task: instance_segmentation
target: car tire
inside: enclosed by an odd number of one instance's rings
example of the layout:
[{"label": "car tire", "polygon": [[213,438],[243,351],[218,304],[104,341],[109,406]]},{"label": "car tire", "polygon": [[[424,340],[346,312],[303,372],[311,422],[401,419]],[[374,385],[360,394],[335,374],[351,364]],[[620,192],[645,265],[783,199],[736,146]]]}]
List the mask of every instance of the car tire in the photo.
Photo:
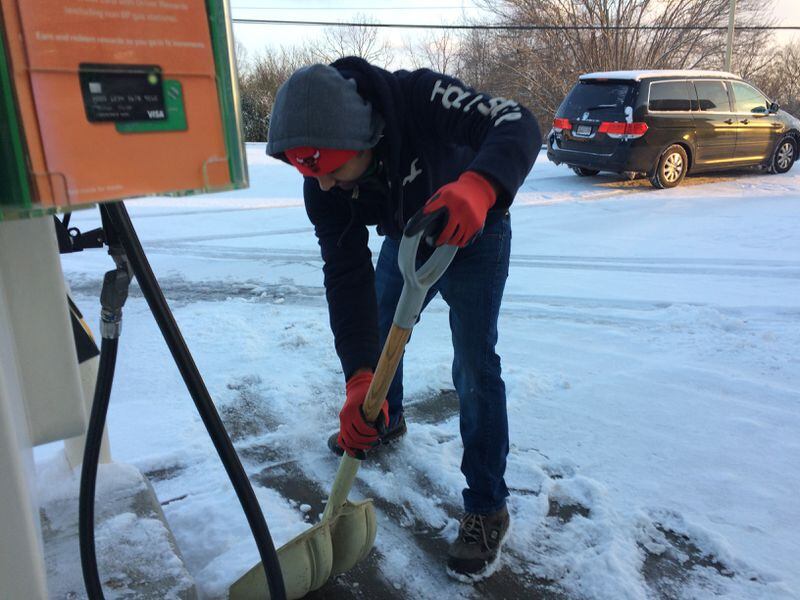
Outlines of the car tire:
[{"label": "car tire", "polygon": [[797,157],[797,142],[790,136],[785,136],[778,143],[771,159],[769,167],[769,172],[775,174],[780,174],[788,172],[792,167]]},{"label": "car tire", "polygon": [[578,175],[584,177],[589,177],[598,175],[600,171],[599,170],[591,169],[580,167],[572,167],[572,170]]},{"label": "car tire", "polygon": [[650,177],[650,181],[653,186],[658,189],[673,188],[680,184],[685,177],[688,169],[688,159],[687,154],[684,148],[678,144],[674,144],[666,149],[659,159],[655,171]]}]

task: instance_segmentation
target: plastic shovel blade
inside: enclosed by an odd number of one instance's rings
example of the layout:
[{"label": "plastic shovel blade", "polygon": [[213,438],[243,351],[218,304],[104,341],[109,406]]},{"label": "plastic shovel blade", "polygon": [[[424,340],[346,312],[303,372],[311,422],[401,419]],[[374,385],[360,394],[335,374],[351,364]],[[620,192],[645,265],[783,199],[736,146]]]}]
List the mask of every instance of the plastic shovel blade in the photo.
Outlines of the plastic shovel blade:
[{"label": "plastic shovel blade", "polygon": [[[345,502],[332,518],[323,520],[308,530],[300,534],[277,550],[288,600],[297,600],[324,585],[331,576],[348,570],[367,555],[373,546],[377,530],[375,510],[371,500],[357,503]],[[231,586],[229,592],[229,600],[266,600],[270,598],[262,565],[258,563]]]},{"label": "plastic shovel blade", "polygon": [[349,570],[368,555],[373,546],[377,531],[377,524],[375,511],[372,500],[370,499],[362,502],[354,503],[347,501],[330,525],[333,553],[332,576]]}]

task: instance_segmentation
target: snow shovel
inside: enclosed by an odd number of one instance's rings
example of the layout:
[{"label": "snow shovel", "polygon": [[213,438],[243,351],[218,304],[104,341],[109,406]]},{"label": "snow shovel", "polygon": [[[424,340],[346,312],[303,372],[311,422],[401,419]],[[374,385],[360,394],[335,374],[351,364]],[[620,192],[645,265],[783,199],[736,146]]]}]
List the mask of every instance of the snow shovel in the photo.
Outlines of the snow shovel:
[{"label": "snow shovel", "polygon": [[[361,502],[351,502],[347,498],[361,461],[344,453],[320,522],[279,548],[278,555],[288,600],[296,600],[324,585],[331,576],[347,571],[368,555],[372,548],[377,530],[375,511],[371,498]],[[455,246],[441,245],[420,268],[416,270],[416,257],[420,240],[441,229],[443,214],[439,212],[424,216],[421,211],[409,221],[400,245],[398,260],[404,283],[391,328],[385,343],[363,406],[365,418],[373,423],[377,418],[413,327],[418,319],[428,290],[441,276],[449,266],[457,250]],[[269,599],[263,568],[258,563],[229,588],[229,600]]]}]

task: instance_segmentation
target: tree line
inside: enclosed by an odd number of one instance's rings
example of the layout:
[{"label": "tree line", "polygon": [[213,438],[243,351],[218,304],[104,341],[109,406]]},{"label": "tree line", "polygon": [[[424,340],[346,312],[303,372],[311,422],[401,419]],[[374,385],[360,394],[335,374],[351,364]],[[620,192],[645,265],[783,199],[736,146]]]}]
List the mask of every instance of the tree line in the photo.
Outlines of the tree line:
[{"label": "tree line", "polygon": [[[385,68],[429,68],[455,76],[474,89],[520,101],[536,115],[546,132],[557,108],[582,72],[643,69],[723,69],[730,0],[491,0],[479,0],[492,19],[482,24],[509,26],[534,25],[543,29],[505,29],[435,30],[422,39],[404,45],[405,64],[396,64],[398,54],[379,34],[374,22],[363,16],[356,19],[363,27],[328,27],[320,38],[290,47],[264,50],[251,57],[237,44],[237,58],[244,130],[247,141],[266,141],[271,107],[278,87],[296,68],[313,63],[330,63],[342,56],[357,55]],[[800,115],[800,41],[779,43],[772,31],[761,29],[737,30],[733,50],[732,71],[754,84],[792,114]],[[774,0],[737,0],[736,26],[775,25]]]}]

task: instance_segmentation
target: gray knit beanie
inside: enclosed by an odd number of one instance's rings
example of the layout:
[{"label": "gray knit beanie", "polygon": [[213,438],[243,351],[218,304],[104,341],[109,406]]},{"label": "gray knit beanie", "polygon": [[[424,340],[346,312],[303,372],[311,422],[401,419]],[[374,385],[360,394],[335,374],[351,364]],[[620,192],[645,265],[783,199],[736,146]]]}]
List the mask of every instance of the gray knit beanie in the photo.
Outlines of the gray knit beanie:
[{"label": "gray knit beanie", "polygon": [[355,150],[363,150],[375,146],[383,130],[384,122],[380,115],[358,94],[355,81],[343,77],[338,70],[328,65],[316,64],[298,70],[279,88],[271,113],[266,151],[270,155],[275,155],[297,147],[309,147]]}]

